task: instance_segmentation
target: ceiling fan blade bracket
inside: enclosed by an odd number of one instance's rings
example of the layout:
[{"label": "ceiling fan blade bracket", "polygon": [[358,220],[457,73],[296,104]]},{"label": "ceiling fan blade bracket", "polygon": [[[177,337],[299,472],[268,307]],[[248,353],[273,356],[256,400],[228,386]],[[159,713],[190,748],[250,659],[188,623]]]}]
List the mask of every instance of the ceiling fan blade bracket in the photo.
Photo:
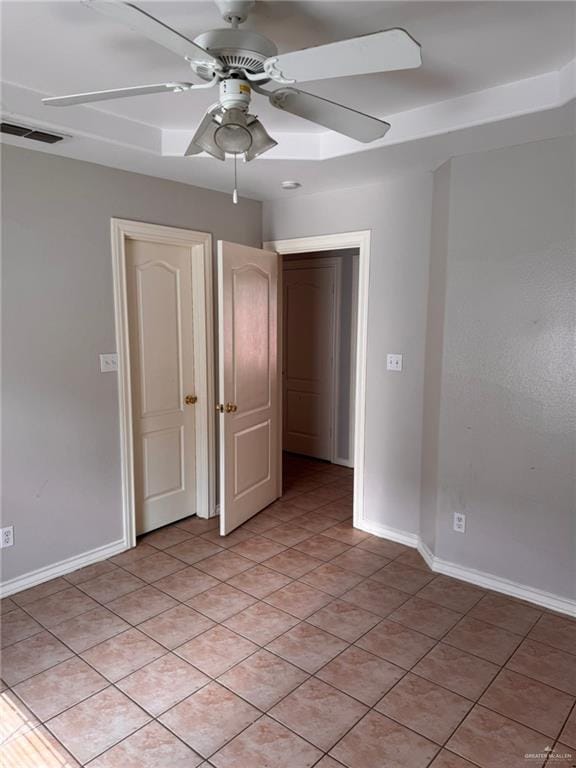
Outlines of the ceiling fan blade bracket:
[{"label": "ceiling fan blade bracket", "polygon": [[278,67],[279,57],[273,57],[266,60],[263,65],[264,67],[264,72],[267,77],[282,84],[293,84],[297,82],[295,79],[287,78],[284,74],[282,70]]}]

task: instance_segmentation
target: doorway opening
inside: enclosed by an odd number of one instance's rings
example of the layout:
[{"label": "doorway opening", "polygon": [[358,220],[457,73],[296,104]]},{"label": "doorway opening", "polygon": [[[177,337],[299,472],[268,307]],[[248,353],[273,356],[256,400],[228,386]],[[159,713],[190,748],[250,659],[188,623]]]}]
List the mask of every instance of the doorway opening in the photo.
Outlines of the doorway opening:
[{"label": "doorway opening", "polygon": [[283,480],[279,494],[284,502],[298,496],[298,504],[310,505],[310,510],[329,505],[331,513],[348,517],[353,506],[353,526],[362,527],[364,500],[364,447],[367,305],[369,270],[370,232],[366,231],[268,242],[263,246],[280,254],[282,280],[279,342],[281,346],[282,393],[279,417],[282,428],[279,475]]}]

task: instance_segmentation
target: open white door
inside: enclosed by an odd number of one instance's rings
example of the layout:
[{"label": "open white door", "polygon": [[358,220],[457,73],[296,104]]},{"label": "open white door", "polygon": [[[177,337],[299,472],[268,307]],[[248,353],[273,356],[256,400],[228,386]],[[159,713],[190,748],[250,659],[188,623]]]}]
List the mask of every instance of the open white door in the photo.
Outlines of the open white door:
[{"label": "open white door", "polygon": [[227,534],[274,501],[279,496],[279,478],[280,450],[279,439],[277,335],[278,289],[278,257],[276,253],[220,241],[218,247],[219,392],[220,450],[220,534]]}]

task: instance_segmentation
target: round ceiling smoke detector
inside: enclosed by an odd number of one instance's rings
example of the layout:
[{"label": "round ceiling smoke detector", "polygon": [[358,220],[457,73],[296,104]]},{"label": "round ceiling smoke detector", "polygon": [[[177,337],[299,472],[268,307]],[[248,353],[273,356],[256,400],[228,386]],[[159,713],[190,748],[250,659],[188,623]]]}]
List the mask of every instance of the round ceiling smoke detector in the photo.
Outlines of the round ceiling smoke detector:
[{"label": "round ceiling smoke detector", "polygon": [[287,190],[292,190],[300,188],[303,185],[299,182],[294,180],[286,180],[281,182],[281,185],[282,189]]}]

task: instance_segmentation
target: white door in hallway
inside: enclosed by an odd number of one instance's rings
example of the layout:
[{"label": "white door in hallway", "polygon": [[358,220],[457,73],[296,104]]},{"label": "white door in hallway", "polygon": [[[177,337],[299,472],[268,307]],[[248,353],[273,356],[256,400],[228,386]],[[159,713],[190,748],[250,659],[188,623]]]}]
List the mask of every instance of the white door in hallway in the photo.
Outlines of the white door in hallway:
[{"label": "white door in hallway", "polygon": [[193,298],[193,247],[128,238],[126,242],[126,273],[130,351],[136,516],[136,533],[142,534],[195,513],[197,509],[196,446],[197,416],[194,398],[207,394],[197,392],[194,365]]},{"label": "white door in hallway", "polygon": [[336,324],[336,288],[338,280],[338,263],[320,259],[316,263],[312,259],[305,261],[285,262],[283,272],[283,446],[284,450],[330,461],[333,459],[333,415]]},{"label": "white door in hallway", "polygon": [[279,475],[280,453],[279,437],[278,322],[278,257],[276,253],[219,241],[218,246],[218,281],[220,468],[220,533],[227,534],[274,501],[279,496]]}]

